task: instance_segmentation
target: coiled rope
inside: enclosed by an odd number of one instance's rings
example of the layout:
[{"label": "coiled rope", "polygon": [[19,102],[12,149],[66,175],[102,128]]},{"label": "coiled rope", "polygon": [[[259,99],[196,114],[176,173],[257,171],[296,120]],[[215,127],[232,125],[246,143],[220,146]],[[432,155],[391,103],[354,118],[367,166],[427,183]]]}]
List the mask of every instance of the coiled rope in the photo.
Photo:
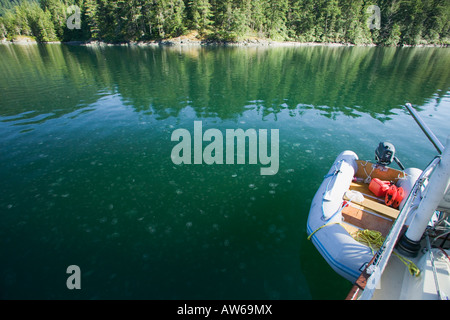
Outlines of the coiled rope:
[{"label": "coiled rope", "polygon": [[[380,249],[383,244],[385,239],[379,231],[364,229],[366,230],[358,230],[350,235],[357,241],[369,247],[373,254]],[[417,277],[420,275],[420,269],[410,260],[406,258],[401,256],[395,252],[392,253],[397,256],[408,269],[409,272],[412,276]],[[318,231],[323,228],[332,225],[339,224],[343,226],[340,222],[334,222],[325,224],[313,231],[307,238],[309,241],[313,235]]]},{"label": "coiled rope", "polygon": [[[385,239],[379,231],[369,230],[359,230],[352,234],[353,238],[357,241],[366,245],[370,248],[373,255],[375,252],[375,250],[379,250],[384,243]],[[420,269],[410,260],[400,255],[395,252],[392,253],[397,256],[408,269],[409,272],[412,276],[417,277],[420,275]]]}]

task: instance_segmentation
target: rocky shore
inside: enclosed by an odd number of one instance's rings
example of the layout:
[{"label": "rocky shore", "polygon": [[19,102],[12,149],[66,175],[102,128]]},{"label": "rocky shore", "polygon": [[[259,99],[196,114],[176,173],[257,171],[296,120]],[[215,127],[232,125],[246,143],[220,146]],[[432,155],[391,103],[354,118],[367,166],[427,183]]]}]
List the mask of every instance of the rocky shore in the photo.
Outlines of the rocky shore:
[{"label": "rocky shore", "polygon": [[[201,38],[196,31],[191,33],[174,38],[161,40],[143,41],[134,41],[119,43],[104,43],[106,42],[96,40],[84,42],[69,42],[68,44],[91,46],[187,46],[224,46],[247,47],[269,47],[292,46],[353,46],[353,44],[347,43],[318,43],[308,42],[308,43],[292,41],[276,41],[269,39],[253,37],[244,38],[237,41],[229,41],[213,40],[206,38]],[[370,44],[364,46],[375,46]]]},{"label": "rocky shore", "polygon": [[17,36],[10,40],[9,40],[6,38],[0,39],[0,43],[5,44],[11,43],[18,44],[36,44],[37,42],[34,38],[26,36]]},{"label": "rocky shore", "polygon": [[[351,43],[312,42],[281,41],[277,41],[264,39],[248,39],[237,41],[227,41],[205,40],[190,40],[168,39],[167,40],[155,41],[135,41],[116,43],[110,43],[96,40],[84,42],[80,41],[63,42],[70,45],[93,46],[91,47],[100,46],[139,46],[143,47],[150,46],[179,46],[183,47],[196,46],[219,46],[242,47],[291,47],[314,46],[341,47],[351,47],[355,46],[360,47],[376,47],[376,44],[360,44],[356,45]],[[399,45],[396,47],[447,47],[450,45],[426,44],[421,44],[417,45]]]},{"label": "rocky shore", "polygon": [[[113,42],[106,42],[97,40],[81,41],[55,42],[45,42],[48,43],[62,43],[70,45],[76,45],[94,47],[119,46],[138,46],[142,47],[151,46],[181,46],[186,47],[193,46],[223,46],[246,47],[284,47],[317,46],[342,47],[359,46],[371,47],[378,46],[375,44],[361,44],[357,45],[349,43],[335,43],[307,42],[285,41],[276,41],[268,39],[256,38],[250,38],[237,41],[226,41],[203,39],[199,39],[196,37],[188,35],[170,39],[145,41]],[[21,36],[10,40],[5,39],[0,39],[0,44],[7,44],[11,43],[16,44],[34,44],[38,43],[36,40],[30,37]],[[426,44],[419,45],[399,45],[403,47],[448,47],[448,45]]]}]

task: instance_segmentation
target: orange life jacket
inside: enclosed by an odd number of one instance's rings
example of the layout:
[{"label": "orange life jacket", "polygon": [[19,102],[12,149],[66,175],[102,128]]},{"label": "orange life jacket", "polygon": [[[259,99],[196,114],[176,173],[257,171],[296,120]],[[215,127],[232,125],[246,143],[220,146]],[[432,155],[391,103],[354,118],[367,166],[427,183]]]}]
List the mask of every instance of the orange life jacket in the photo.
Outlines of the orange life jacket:
[{"label": "orange life jacket", "polygon": [[385,202],[386,205],[391,206],[394,208],[398,208],[400,204],[404,197],[404,191],[402,187],[397,188],[394,184],[389,187],[389,188],[386,193]]}]

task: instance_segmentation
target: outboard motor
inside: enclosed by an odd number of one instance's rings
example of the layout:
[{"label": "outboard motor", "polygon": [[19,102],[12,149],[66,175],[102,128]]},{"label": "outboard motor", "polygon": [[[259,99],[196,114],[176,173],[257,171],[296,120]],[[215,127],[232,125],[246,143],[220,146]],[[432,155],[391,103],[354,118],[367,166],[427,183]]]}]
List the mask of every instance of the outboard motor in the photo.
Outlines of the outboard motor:
[{"label": "outboard motor", "polygon": [[377,162],[377,164],[381,165],[386,166],[390,164],[394,161],[397,163],[401,170],[405,170],[404,166],[402,164],[399,160],[395,155],[395,148],[393,144],[388,142],[380,142],[379,145],[375,151],[375,159]]}]

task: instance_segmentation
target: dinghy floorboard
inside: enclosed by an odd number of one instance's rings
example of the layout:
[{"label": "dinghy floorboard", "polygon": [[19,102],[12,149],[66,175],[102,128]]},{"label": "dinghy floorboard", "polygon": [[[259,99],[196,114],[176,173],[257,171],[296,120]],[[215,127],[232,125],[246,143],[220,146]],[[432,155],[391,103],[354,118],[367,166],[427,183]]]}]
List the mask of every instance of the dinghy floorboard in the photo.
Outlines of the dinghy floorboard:
[{"label": "dinghy floorboard", "polygon": [[354,233],[355,228],[361,230],[367,229],[381,232],[383,236],[387,235],[393,224],[399,214],[399,210],[390,207],[385,204],[385,199],[381,197],[376,197],[369,189],[369,184],[362,181],[368,177],[373,178],[377,178],[394,182],[397,182],[400,177],[404,176],[404,173],[398,170],[377,165],[368,161],[356,160],[358,168],[355,174],[356,181],[352,181],[349,190],[360,192],[365,198],[360,202],[350,199],[344,194],[343,200],[350,201],[350,205],[346,206],[342,211],[343,220],[348,224],[343,226],[350,234]]},{"label": "dinghy floorboard", "polygon": [[[344,221],[358,229],[363,229],[375,230],[381,232],[383,236],[387,235],[399,213],[399,211],[385,205],[383,199],[370,194],[367,184],[352,182],[349,190],[361,192],[364,196],[364,200],[360,202],[353,201],[341,211]],[[354,228],[348,228],[344,226],[349,233],[354,233]],[[350,199],[344,195],[344,200],[349,201]]]}]

